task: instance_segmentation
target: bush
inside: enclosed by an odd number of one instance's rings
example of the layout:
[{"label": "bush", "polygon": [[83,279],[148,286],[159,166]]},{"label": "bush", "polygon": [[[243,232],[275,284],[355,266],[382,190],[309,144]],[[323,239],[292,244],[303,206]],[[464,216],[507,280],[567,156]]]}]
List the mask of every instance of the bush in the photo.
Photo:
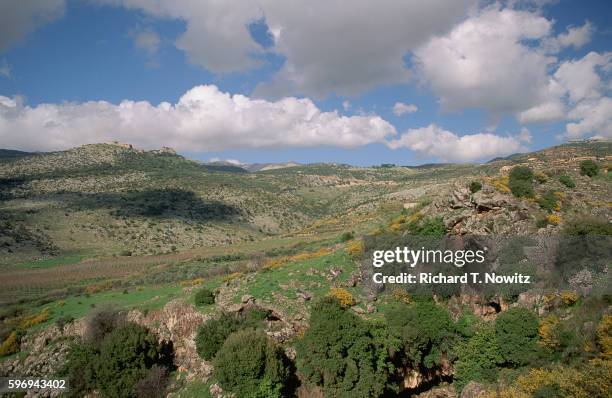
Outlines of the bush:
[{"label": "bush", "polygon": [[531,181],[519,180],[515,180],[509,179],[509,187],[513,195],[517,197],[532,198],[535,196]]},{"label": "bush", "polygon": [[267,337],[263,331],[250,329],[237,332],[229,336],[217,354],[214,361],[214,375],[223,389],[234,393],[239,397],[268,398],[281,397],[285,396],[286,381],[290,379],[290,371],[281,349],[274,345]]},{"label": "bush", "polygon": [[194,300],[195,300],[195,305],[199,307],[205,306],[207,305],[214,304],[215,300],[215,298],[214,293],[210,290],[206,288],[201,288],[196,292]]},{"label": "bush", "polygon": [[517,166],[512,169],[509,175],[508,186],[513,195],[517,197],[523,197],[530,198],[534,197],[534,193],[532,184],[533,176],[533,171],[529,167],[521,166]]},{"label": "bush", "polygon": [[351,293],[347,290],[343,288],[330,288],[329,296],[335,299],[339,303],[341,307],[345,308],[350,307],[355,303],[354,299]]},{"label": "bush", "polygon": [[354,233],[355,232],[349,231],[342,233],[338,240],[340,242],[345,242],[354,239]]},{"label": "bush", "polygon": [[445,309],[431,302],[417,302],[410,305],[398,305],[387,312],[386,317],[391,333],[400,339],[407,358],[413,367],[420,366],[430,369],[440,364],[442,359],[443,355],[450,356],[451,348],[454,343],[454,326],[449,314]]},{"label": "bush", "polygon": [[509,177],[510,181],[513,180],[520,180],[527,181],[531,182],[534,178],[534,174],[531,168],[526,166],[519,166],[512,168],[512,169],[509,174]]},{"label": "bush", "polygon": [[495,324],[495,331],[501,355],[506,363],[511,366],[520,366],[525,365],[532,361],[535,357],[537,347],[538,325],[537,317],[530,311],[524,308],[516,307],[501,313],[497,318]]},{"label": "bush", "polygon": [[596,176],[599,172],[599,165],[595,162],[592,160],[585,160],[580,163],[580,174],[585,176],[592,177]]},{"label": "bush", "polygon": [[333,299],[326,297],[314,304],[311,310],[310,327],[296,345],[298,371],[306,384],[321,386],[325,396],[359,397],[374,396],[383,396],[397,391],[397,383],[392,382],[391,375],[394,369],[388,354],[388,348],[374,328],[350,311],[344,309]]},{"label": "bush", "polygon": [[560,207],[558,203],[558,198],[554,191],[549,191],[536,200],[541,208],[549,212],[555,211],[559,211]]},{"label": "bush", "polygon": [[217,352],[229,335],[240,330],[251,328],[257,329],[263,327],[263,322],[269,315],[269,311],[255,308],[251,308],[239,314],[223,313],[217,318],[209,320],[200,326],[196,338],[196,349],[200,357],[206,360],[211,360]]},{"label": "bush", "polygon": [[363,256],[364,252],[364,242],[361,240],[355,240],[347,245],[346,251],[349,256],[354,259],[359,259]]},{"label": "bush", "polygon": [[107,335],[102,344],[100,349],[96,371],[98,386],[103,395],[113,397],[134,396],[134,388],[137,382],[144,377],[149,369],[159,361],[160,348],[156,337],[150,333],[145,327],[128,322],[126,325],[114,330]]},{"label": "bush", "polygon": [[56,325],[59,329],[63,329],[65,325],[66,325],[73,322],[74,321],[74,317],[70,315],[65,315],[56,319],[55,323]]},{"label": "bush", "polygon": [[220,317],[216,319],[212,319],[202,324],[198,330],[196,337],[196,349],[199,356],[206,360],[211,360],[215,355],[229,335],[239,330],[240,326],[240,322],[236,316],[228,313],[222,313]]},{"label": "bush", "polygon": [[480,382],[493,382],[497,380],[498,367],[503,361],[494,329],[488,325],[484,325],[481,329],[477,331],[471,338],[464,343],[459,345],[457,349],[458,358],[454,365],[455,372],[454,379],[457,390],[461,391],[466,384],[472,380]]},{"label": "bush", "polygon": [[569,188],[574,188],[576,187],[576,183],[575,182],[570,176],[566,175],[561,175],[559,178],[559,182]]},{"label": "bush", "polygon": [[585,236],[594,235],[607,236],[612,235],[612,224],[608,223],[607,220],[595,217],[590,215],[588,216],[576,217],[565,223],[564,233],[571,236]]},{"label": "bush", "polygon": [[539,183],[542,184],[548,181],[548,179],[547,175],[541,172],[537,171],[533,174],[534,179]]},{"label": "bush", "polygon": [[16,331],[12,331],[8,336],[2,343],[0,346],[0,357],[7,356],[19,352],[20,347],[19,346],[19,339]]},{"label": "bush", "polygon": [[440,217],[436,217],[434,218],[429,218],[425,219],[420,223],[416,222],[411,224],[409,228],[412,233],[417,235],[424,236],[438,237],[442,237],[448,232],[442,218]]},{"label": "bush", "polygon": [[471,193],[475,193],[481,190],[482,188],[482,183],[477,181],[472,181],[470,184],[469,188],[471,192]]},{"label": "bush", "polygon": [[61,377],[66,377],[69,381],[70,389],[67,394],[72,397],[81,397],[98,388],[96,372],[96,368],[98,361],[98,353],[92,344],[73,344],[68,351],[65,362],[59,373]]}]

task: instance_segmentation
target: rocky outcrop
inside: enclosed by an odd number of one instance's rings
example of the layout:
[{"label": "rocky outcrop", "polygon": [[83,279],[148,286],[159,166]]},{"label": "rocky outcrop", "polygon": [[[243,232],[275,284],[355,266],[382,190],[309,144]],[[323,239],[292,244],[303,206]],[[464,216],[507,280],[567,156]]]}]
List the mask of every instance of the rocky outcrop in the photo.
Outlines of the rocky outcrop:
[{"label": "rocky outcrop", "polygon": [[486,390],[483,384],[474,381],[470,381],[463,389],[461,392],[460,398],[477,398],[486,391]]}]

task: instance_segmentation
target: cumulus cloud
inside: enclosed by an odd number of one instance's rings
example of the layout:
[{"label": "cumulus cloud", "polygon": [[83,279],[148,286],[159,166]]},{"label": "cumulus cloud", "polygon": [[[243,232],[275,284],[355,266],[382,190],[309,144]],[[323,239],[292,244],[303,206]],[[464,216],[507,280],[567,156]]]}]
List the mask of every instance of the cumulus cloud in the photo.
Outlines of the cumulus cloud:
[{"label": "cumulus cloud", "polygon": [[237,166],[241,166],[245,164],[236,159],[225,159],[217,157],[213,157],[209,159],[209,163],[228,163]]},{"label": "cumulus cloud", "polygon": [[407,113],[412,113],[416,112],[418,109],[417,105],[411,104],[407,104],[399,102],[396,102],[393,107],[393,112],[396,116],[400,116]]},{"label": "cumulus cloud", "polygon": [[0,1],[0,52],[4,52],[13,45],[19,42],[27,35],[39,27],[44,25],[62,16],[65,11],[65,0],[26,0],[12,1],[9,0],[5,1]]},{"label": "cumulus cloud", "polygon": [[587,20],[583,26],[575,27],[569,27],[566,32],[562,33],[555,37],[544,43],[545,48],[547,45],[549,51],[558,51],[563,48],[569,47],[573,47],[574,49],[578,49],[582,47],[590,41],[595,30],[594,26]]},{"label": "cumulus cloud", "polygon": [[513,113],[524,110],[539,103],[548,83],[547,69],[551,60],[536,47],[527,45],[526,41],[537,41],[550,36],[552,25],[551,21],[533,12],[515,10],[493,5],[478,12],[455,27],[448,34],[434,37],[421,47],[415,51],[414,61],[421,80],[426,83],[440,100],[442,107],[447,110],[461,110],[474,107],[482,108],[496,114]]},{"label": "cumulus cloud", "polygon": [[[177,47],[184,50],[191,61],[213,72],[223,73],[241,71],[258,66],[263,55],[270,51],[286,58],[281,70],[268,82],[261,84],[257,89],[256,94],[270,99],[296,94],[320,98],[329,94],[352,95],[363,92],[380,84],[407,82],[409,75],[403,57],[433,34],[443,33],[465,16],[466,7],[475,4],[477,0],[432,0],[425,2],[417,0],[383,0],[376,2],[365,0],[352,0],[349,7],[343,0],[314,0],[298,6],[293,2],[274,0],[255,0],[251,1],[229,0],[222,1],[210,0],[194,1],[180,0],[95,0],[101,3],[141,10],[155,17],[185,20],[186,30],[177,42]],[[250,35],[248,24],[264,19],[269,27],[274,43],[269,49],[262,48]]]},{"label": "cumulus cloud", "polygon": [[465,162],[492,158],[498,156],[502,156],[525,150],[522,141],[528,142],[531,138],[529,131],[523,131],[517,136],[510,136],[506,137],[488,133],[480,133],[460,136],[450,131],[445,130],[433,123],[428,126],[422,128],[410,129],[401,135],[398,139],[389,141],[388,146],[393,149],[406,148],[426,156],[432,156],[445,161]]},{"label": "cumulus cloud", "polygon": [[156,106],[144,101],[137,102],[125,100],[118,104],[101,101],[79,103],[41,104],[34,107],[26,106],[18,96],[11,98],[0,96],[0,141],[4,146],[32,150],[51,150],[64,149],[82,144],[115,140],[132,143],[145,148],[153,148],[162,145],[174,147],[179,150],[198,151],[224,150],[230,148],[259,148],[333,146],[347,148],[382,142],[387,138],[396,134],[394,127],[377,116],[342,116],[335,112],[322,112],[311,100],[290,97],[274,102],[221,92],[217,86],[196,86],[183,95],[176,104],[163,102]]},{"label": "cumulus cloud", "polygon": [[566,127],[566,137],[575,139],[590,135],[612,138],[612,99],[608,97],[603,97],[596,100],[586,100],[579,103],[569,114],[569,119],[577,120],[576,122],[568,123]]}]

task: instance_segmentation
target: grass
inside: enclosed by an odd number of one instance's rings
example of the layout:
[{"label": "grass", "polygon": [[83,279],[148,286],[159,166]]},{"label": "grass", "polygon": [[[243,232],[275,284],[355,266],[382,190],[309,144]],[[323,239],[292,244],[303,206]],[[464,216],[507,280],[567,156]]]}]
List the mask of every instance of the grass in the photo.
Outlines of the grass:
[{"label": "grass", "polygon": [[236,303],[243,294],[249,294],[260,300],[268,302],[275,306],[279,305],[289,314],[293,314],[304,306],[296,299],[298,290],[308,291],[315,297],[321,297],[327,294],[333,283],[328,279],[331,268],[340,269],[343,271],[333,282],[342,282],[348,280],[357,267],[348,254],[343,249],[339,249],[328,255],[303,261],[290,262],[272,270],[257,273],[254,279],[245,286],[241,286],[239,291],[235,296]]},{"label": "grass", "polygon": [[68,265],[75,264],[80,262],[88,256],[77,253],[76,255],[68,255],[46,259],[36,261],[32,261],[19,265],[19,268],[35,269],[42,268],[48,268],[61,265]]}]

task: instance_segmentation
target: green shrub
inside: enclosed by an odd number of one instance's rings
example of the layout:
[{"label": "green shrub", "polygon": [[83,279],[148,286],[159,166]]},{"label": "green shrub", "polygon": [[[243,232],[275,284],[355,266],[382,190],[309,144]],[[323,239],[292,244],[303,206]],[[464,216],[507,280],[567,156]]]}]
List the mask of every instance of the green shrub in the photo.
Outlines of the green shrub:
[{"label": "green shrub", "polygon": [[509,187],[513,195],[517,197],[523,197],[530,198],[534,197],[534,193],[532,184],[533,176],[533,172],[530,167],[522,166],[517,166],[512,169],[509,175],[508,187]]},{"label": "green shrub", "polygon": [[290,379],[290,372],[289,367],[281,349],[271,342],[263,331],[247,329],[234,333],[228,337],[214,359],[214,375],[223,389],[234,393],[239,397],[266,398],[285,397],[286,382]]},{"label": "green shrub", "polygon": [[554,192],[555,191],[549,191],[537,199],[537,201],[541,208],[545,210],[550,213],[554,211],[554,210],[558,210],[558,199]]},{"label": "green shrub", "polygon": [[325,396],[357,397],[376,396],[384,396],[397,391],[396,384],[390,381],[393,369],[384,340],[371,325],[348,310],[343,309],[336,300],[326,297],[314,304],[311,310],[310,327],[296,345],[297,355],[297,367],[302,379],[308,384],[320,386]]},{"label": "green shrub", "polygon": [[243,329],[251,328],[255,329],[262,328],[263,322],[269,315],[269,311],[256,308],[251,308],[241,313],[235,314],[223,312],[218,318],[212,319],[206,322],[199,327],[196,337],[196,349],[200,357],[206,360],[212,360],[229,335]]},{"label": "green shrub", "polygon": [[482,185],[481,182],[476,181],[472,181],[469,188],[471,192],[471,193],[475,193],[481,190],[482,189]]},{"label": "green shrub", "polygon": [[128,322],[126,325],[114,330],[105,337],[100,349],[96,371],[98,386],[103,395],[113,397],[135,396],[134,389],[137,382],[144,377],[149,369],[160,360],[160,348],[156,336],[150,333],[145,327]]},{"label": "green shrub", "polygon": [[63,329],[64,326],[74,321],[74,317],[70,315],[65,315],[56,319],[55,323],[56,325],[59,329]]},{"label": "green shrub", "polygon": [[73,344],[70,348],[68,352],[63,366],[59,373],[59,375],[68,379],[70,388],[67,393],[69,397],[80,397],[84,396],[98,388],[98,380],[96,374],[96,368],[98,361],[98,353],[93,345],[85,343],[86,344]]},{"label": "green shrub", "polygon": [[408,305],[401,304],[387,311],[386,317],[391,333],[399,338],[402,343],[406,357],[412,366],[420,366],[430,369],[440,364],[443,356],[450,357],[452,347],[455,341],[454,326],[449,314],[445,309],[432,302],[418,302]]},{"label": "green shrub", "polygon": [[512,168],[509,174],[509,179],[512,180],[522,180],[531,182],[534,178],[534,174],[531,168],[526,166],[518,166],[513,168]]},{"label": "green shrub", "polygon": [[196,337],[196,349],[199,356],[206,360],[211,360],[215,355],[229,335],[239,330],[240,328],[240,320],[235,316],[228,313],[222,313],[219,318],[209,320],[199,327]]},{"label": "green shrub", "polygon": [[350,231],[349,231],[342,233],[338,239],[339,242],[345,242],[354,239],[354,232]]},{"label": "green shrub", "polygon": [[575,236],[602,235],[612,235],[612,225],[607,220],[588,215],[589,216],[577,216],[565,223],[564,232],[566,235]]},{"label": "green shrub", "polygon": [[214,293],[210,290],[206,288],[200,288],[196,293],[194,298],[196,306],[200,307],[208,305],[214,304],[215,300],[215,298]]},{"label": "green shrub", "polygon": [[566,175],[562,175],[559,177],[559,181],[564,185],[569,188],[574,188],[576,187],[576,183],[575,182],[570,176]]},{"label": "green shrub", "polygon": [[497,318],[495,324],[495,331],[500,352],[505,362],[511,366],[521,366],[530,363],[535,357],[537,351],[538,319],[532,312],[527,309],[519,307],[515,307],[501,313]]},{"label": "green shrub", "polygon": [[592,177],[596,176],[599,172],[599,165],[595,162],[592,160],[585,160],[580,163],[580,174],[585,176]]},{"label": "green shrub", "polygon": [[429,218],[425,219],[420,222],[412,223],[408,226],[411,233],[422,236],[442,237],[448,232],[442,218],[440,217],[436,217],[434,218]]},{"label": "green shrub", "polygon": [[497,340],[495,330],[490,326],[486,324],[468,340],[457,347],[457,354],[458,358],[454,365],[455,372],[454,379],[454,383],[458,391],[461,391],[466,384],[470,381],[487,382],[495,382],[497,378],[498,366],[502,364],[503,360]]}]

